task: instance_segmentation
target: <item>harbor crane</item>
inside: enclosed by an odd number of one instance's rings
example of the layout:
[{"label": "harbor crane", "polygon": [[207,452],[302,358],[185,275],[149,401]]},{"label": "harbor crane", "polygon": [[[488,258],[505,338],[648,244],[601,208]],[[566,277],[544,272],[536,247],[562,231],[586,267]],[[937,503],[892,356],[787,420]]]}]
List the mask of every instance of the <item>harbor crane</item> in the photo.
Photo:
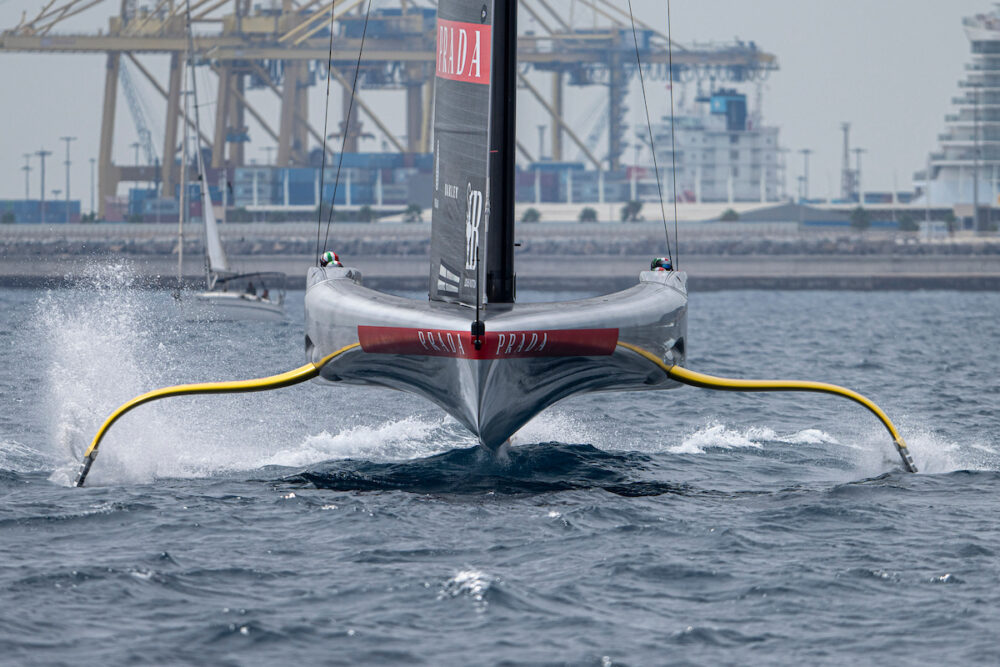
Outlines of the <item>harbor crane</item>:
[{"label": "harbor crane", "polygon": [[[348,127],[340,127],[345,152],[357,152],[364,121],[393,149],[405,153],[427,153],[431,147],[436,11],[433,0],[396,0],[398,4],[372,9],[362,0],[280,0],[270,3],[253,3],[249,0],[190,0],[196,64],[209,68],[218,79],[214,127],[199,139],[210,148],[213,169],[244,166],[249,133],[248,114],[276,146],[276,166],[308,165],[315,146],[323,145],[323,137],[308,117],[308,90],[329,75],[332,82],[350,92],[364,32],[364,48],[353,102],[365,117],[352,116]],[[566,144],[571,142],[596,169],[618,169],[627,136],[625,99],[636,71],[636,39],[647,79],[669,79],[671,61],[674,81],[759,81],[778,68],[777,58],[748,41],[720,45],[685,45],[674,42],[671,60],[668,37],[656,27],[636,19],[634,36],[629,13],[611,0],[541,0],[519,0],[522,30],[518,40],[520,90],[535,98],[549,116],[550,158],[563,161]],[[103,217],[107,200],[116,196],[120,182],[160,182],[163,196],[173,197],[179,179],[178,125],[194,123],[182,112],[182,74],[187,44],[184,0],[45,0],[33,18],[26,14],[16,26],[0,31],[0,53],[31,52],[55,54],[103,53],[106,57],[98,173],[98,217]],[[165,102],[162,160],[149,159],[153,139],[140,136],[149,165],[114,165],[112,151],[119,83],[132,110],[137,108],[127,75],[121,75],[124,57]],[[564,118],[565,86],[604,87],[607,91],[606,150],[598,151],[592,139],[584,140]],[[405,135],[401,140],[365,98],[368,90],[395,90],[405,94]],[[117,4],[117,13],[109,17],[107,28],[97,33],[61,32],[68,19]],[[269,119],[246,98],[248,89],[271,90],[280,100],[279,119]],[[154,56],[169,58],[167,82],[159,81],[142,60]],[[343,119],[351,95],[344,94]],[[531,160],[529,150],[519,144],[521,154]],[[541,76],[549,79],[547,86],[537,84]],[[332,57],[329,49],[332,26]]]}]

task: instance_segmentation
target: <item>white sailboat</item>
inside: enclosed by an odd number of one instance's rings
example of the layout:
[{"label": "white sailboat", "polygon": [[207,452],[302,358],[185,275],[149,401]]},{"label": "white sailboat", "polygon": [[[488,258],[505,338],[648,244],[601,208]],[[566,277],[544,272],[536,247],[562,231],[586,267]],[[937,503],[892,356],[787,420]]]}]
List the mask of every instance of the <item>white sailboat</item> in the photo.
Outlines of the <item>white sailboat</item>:
[{"label": "white sailboat", "polygon": [[[207,314],[213,319],[250,319],[269,320],[282,319],[284,315],[284,274],[275,272],[236,273],[232,271],[222,245],[208,189],[203,178],[201,187],[206,248],[206,290],[194,294],[195,301],[210,309]],[[202,160],[201,151],[198,152],[199,165]],[[200,164],[199,171],[205,174]]]},{"label": "white sailboat", "polygon": [[[198,315],[212,319],[237,320],[275,320],[284,318],[285,274],[278,272],[264,272],[242,273],[232,271],[222,243],[208,184],[203,152],[200,143],[201,134],[197,84],[192,55],[194,51],[190,19],[188,14],[187,30],[188,38],[188,69],[191,79],[191,88],[194,99],[195,126],[198,145],[196,159],[205,235],[205,267],[206,289],[193,295],[196,302],[203,307]],[[181,218],[187,213],[186,193],[182,192],[181,201]],[[185,123],[185,150],[187,140]],[[181,190],[187,190],[185,182]],[[186,150],[183,162],[187,161]]]}]

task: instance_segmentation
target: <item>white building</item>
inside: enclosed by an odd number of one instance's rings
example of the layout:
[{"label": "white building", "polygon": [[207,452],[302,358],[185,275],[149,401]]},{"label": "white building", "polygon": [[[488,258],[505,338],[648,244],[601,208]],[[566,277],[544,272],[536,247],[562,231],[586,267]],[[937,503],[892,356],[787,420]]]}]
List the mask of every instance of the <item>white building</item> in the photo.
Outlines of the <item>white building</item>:
[{"label": "white building", "polygon": [[945,118],[946,131],[939,136],[940,149],[929,156],[927,169],[914,173],[914,188],[920,193],[914,204],[927,204],[926,194],[929,190],[931,206],[972,205],[977,197],[980,205],[997,205],[1000,173],[1000,8],[990,13],[964,19],[964,28],[970,43],[971,63],[966,66],[967,77],[958,83],[962,93],[953,99],[954,111]]},{"label": "white building", "polygon": [[[731,90],[718,90],[708,98],[699,98],[702,112],[676,116],[676,177],[678,201],[705,203],[732,202],[778,202],[784,193],[778,178],[781,172],[778,127],[757,126],[747,112],[746,96]],[[658,161],[663,180],[664,197],[669,200],[673,186],[672,167],[671,121],[669,116],[653,128]]]}]

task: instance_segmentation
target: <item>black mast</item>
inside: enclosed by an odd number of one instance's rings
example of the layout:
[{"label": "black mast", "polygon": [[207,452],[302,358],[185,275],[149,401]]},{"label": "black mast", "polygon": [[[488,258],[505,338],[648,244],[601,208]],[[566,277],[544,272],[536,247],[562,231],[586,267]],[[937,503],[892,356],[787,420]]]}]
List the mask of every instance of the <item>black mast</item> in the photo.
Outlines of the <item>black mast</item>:
[{"label": "black mast", "polygon": [[438,0],[434,137],[434,180],[429,297],[433,300],[456,302],[470,306],[485,303],[512,303],[516,294],[513,256],[515,171],[517,0]]},{"label": "black mast", "polygon": [[516,129],[517,39],[517,0],[494,0],[493,33],[493,70],[490,109],[491,120],[489,174],[489,226],[487,238],[486,277],[486,295],[489,303],[512,303],[515,299],[516,290],[514,266],[514,216]]}]

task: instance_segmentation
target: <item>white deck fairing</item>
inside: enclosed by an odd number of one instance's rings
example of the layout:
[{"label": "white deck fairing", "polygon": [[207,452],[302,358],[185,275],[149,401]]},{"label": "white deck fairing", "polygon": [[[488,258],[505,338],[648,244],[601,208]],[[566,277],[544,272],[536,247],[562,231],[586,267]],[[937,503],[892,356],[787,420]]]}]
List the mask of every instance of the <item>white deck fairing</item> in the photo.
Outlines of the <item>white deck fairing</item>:
[{"label": "white deck fairing", "polygon": [[362,287],[360,273],[353,268],[311,268],[308,277],[305,301],[307,360],[314,362],[343,347],[360,341],[361,348],[339,357],[322,368],[320,379],[330,382],[373,385],[413,392],[434,402],[476,434],[482,445],[494,451],[536,414],[567,396],[590,392],[673,388],[679,385],[647,360],[617,345],[618,341],[633,344],[661,357],[670,365],[683,363],[686,332],[686,274],[678,272],[641,272],[638,286],[615,294],[583,300],[542,304],[491,304],[481,311],[486,333],[477,351],[470,330],[476,311],[463,305],[401,298]]}]

